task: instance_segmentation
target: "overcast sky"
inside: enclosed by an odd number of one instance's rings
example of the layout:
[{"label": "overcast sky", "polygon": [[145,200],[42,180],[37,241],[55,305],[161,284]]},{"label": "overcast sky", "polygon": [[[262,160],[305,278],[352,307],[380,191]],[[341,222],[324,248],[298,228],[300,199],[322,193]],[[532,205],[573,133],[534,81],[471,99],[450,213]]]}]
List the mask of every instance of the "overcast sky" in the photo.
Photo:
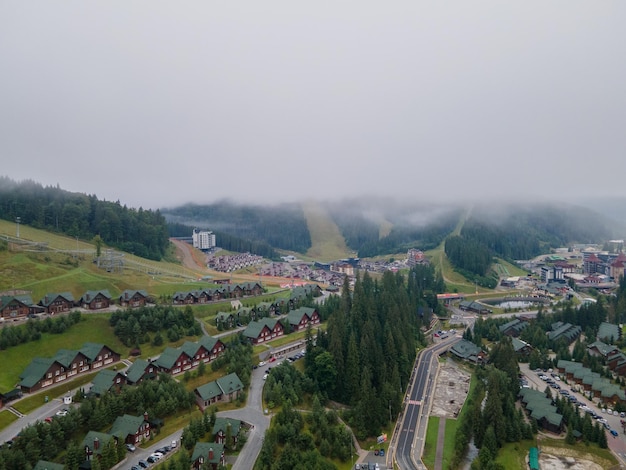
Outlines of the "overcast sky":
[{"label": "overcast sky", "polygon": [[170,207],[183,202],[209,203],[220,199],[267,202],[382,195],[416,199],[512,198],[536,194],[542,197],[626,195],[626,2],[620,1],[309,1],[48,1],[3,0],[0,6],[0,174],[17,180],[28,179],[144,208]]}]

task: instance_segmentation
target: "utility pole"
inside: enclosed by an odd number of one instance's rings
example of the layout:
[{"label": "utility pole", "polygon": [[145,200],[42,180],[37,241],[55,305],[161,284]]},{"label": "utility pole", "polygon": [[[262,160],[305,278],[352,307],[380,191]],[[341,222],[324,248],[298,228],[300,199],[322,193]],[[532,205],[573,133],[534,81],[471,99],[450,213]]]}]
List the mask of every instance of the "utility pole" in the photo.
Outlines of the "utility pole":
[{"label": "utility pole", "polygon": [[16,217],[16,222],[17,226],[16,233],[16,238],[20,238],[20,228],[19,226],[21,221],[21,217]]}]

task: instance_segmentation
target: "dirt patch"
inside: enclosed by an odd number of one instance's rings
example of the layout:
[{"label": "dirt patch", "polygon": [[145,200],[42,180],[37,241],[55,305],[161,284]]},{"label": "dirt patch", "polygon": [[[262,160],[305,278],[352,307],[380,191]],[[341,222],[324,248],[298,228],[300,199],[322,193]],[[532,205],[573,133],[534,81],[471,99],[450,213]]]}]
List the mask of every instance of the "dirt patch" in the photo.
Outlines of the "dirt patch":
[{"label": "dirt patch", "polygon": [[471,375],[461,367],[453,360],[449,358],[444,362],[440,364],[434,394],[433,403],[431,411],[431,415],[453,419],[457,417],[468,395]]},{"label": "dirt patch", "polygon": [[573,449],[567,449],[548,447],[542,447],[539,456],[539,465],[542,470],[602,470],[611,467],[611,463],[594,455],[578,452]]}]

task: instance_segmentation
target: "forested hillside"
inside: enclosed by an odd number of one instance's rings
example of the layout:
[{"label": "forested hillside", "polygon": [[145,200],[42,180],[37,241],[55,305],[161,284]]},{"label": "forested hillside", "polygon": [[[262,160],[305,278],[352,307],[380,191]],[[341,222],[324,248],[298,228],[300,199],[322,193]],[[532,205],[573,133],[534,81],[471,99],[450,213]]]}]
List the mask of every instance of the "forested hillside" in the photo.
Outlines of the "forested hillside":
[{"label": "forested hillside", "polygon": [[[254,243],[259,247],[264,243],[274,248],[305,253],[311,246],[311,240],[304,214],[299,204],[284,204],[276,206],[263,206],[241,205],[226,201],[208,205],[189,204],[181,207],[161,210],[169,222],[182,224],[192,227],[204,227],[220,235],[219,246],[225,248],[226,235],[233,236],[232,243]],[[254,253],[263,254],[251,248]]]},{"label": "forested hillside", "polygon": [[528,206],[503,206],[496,208],[478,207],[464,225],[459,236],[452,236],[446,240],[445,251],[450,261],[460,272],[478,276],[486,276],[494,256],[510,260],[528,259],[547,252],[552,248],[566,246],[573,243],[601,243],[617,235],[619,228],[615,223],[585,208],[563,205],[532,205]]},{"label": "forested hillside", "polygon": [[159,260],[164,256],[169,244],[166,222],[163,216],[157,211],[129,208],[118,203],[99,200],[96,196],[69,192],[56,187],[47,186],[31,181],[16,182],[6,177],[0,177],[0,218],[12,221],[19,217],[22,224],[87,240],[91,239],[98,234],[106,244],[148,259]]},{"label": "forested hillside", "polygon": [[[376,204],[356,201],[350,203],[329,205],[329,209],[334,221],[340,229],[349,247],[358,252],[358,257],[369,257],[404,252],[410,248],[418,248],[424,250],[432,249],[439,245],[454,228],[458,222],[461,212],[461,208],[432,206],[415,206],[404,204],[397,204],[387,201],[380,201]],[[391,226],[389,233],[381,233],[381,225],[385,222]]]},{"label": "forested hillside", "polygon": [[341,297],[330,297],[323,307],[322,316],[329,318],[327,332],[318,336],[316,346],[310,345],[305,360],[305,373],[314,380],[320,393],[325,397],[352,406],[346,417],[359,437],[374,436],[389,422],[389,405],[394,416],[400,411],[403,391],[409,381],[417,346],[423,339],[420,327],[429,324],[432,311],[437,312],[440,307],[437,302],[436,294],[443,288],[443,282],[431,266],[416,266],[407,277],[387,271],[380,281],[375,281],[366,273],[356,283],[352,295],[345,285]]},{"label": "forested hillside", "polygon": [[[261,241],[255,241],[244,239],[228,233],[217,230],[212,230],[216,237],[217,243],[220,248],[231,251],[244,253],[249,252],[266,258],[275,260],[279,259],[279,255],[267,242]],[[199,227],[187,225],[180,223],[168,223],[168,230],[171,237],[189,237],[195,227],[197,228],[209,230],[208,227]]]}]

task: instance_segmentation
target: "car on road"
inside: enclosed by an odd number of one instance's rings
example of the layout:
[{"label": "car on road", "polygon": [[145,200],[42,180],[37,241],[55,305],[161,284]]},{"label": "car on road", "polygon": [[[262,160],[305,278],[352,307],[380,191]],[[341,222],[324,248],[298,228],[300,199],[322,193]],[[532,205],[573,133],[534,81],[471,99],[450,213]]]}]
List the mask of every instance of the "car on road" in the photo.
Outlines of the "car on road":
[{"label": "car on road", "polygon": [[263,379],[264,380],[266,380],[268,376],[268,374],[264,374]]},{"label": "car on road", "polygon": [[618,432],[615,430],[611,430],[610,433],[615,437],[619,436],[618,435]]},{"label": "car on road", "polygon": [[131,444],[132,443],[127,443],[126,446],[127,450],[131,452],[135,452],[136,450],[136,449],[135,445]]},{"label": "car on road", "polygon": [[56,412],[57,417],[58,416],[66,416],[68,414],[68,410],[67,409],[63,409]]}]

